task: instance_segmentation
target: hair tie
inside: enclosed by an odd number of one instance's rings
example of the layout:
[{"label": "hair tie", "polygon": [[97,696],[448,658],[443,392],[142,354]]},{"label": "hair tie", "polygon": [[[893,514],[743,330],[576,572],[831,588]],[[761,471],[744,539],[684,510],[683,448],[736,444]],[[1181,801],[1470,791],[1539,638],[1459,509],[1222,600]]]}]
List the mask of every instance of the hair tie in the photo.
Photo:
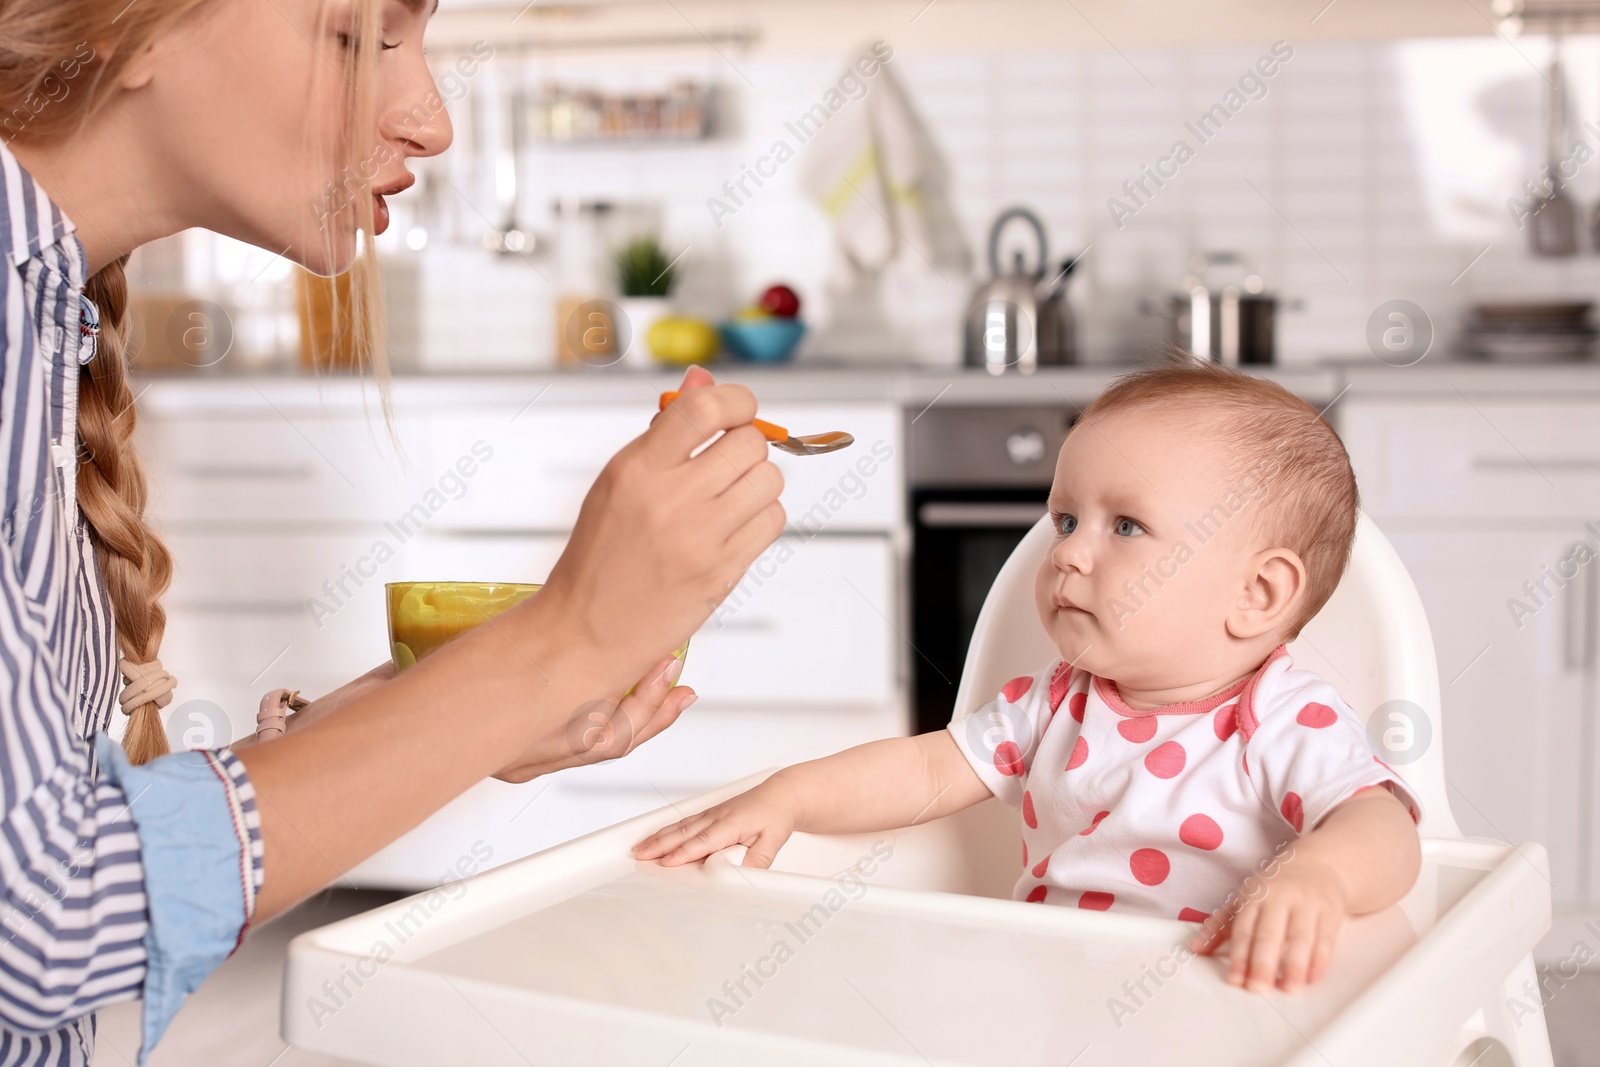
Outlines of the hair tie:
[{"label": "hair tie", "polygon": [[119,704],[123,713],[129,715],[139,707],[147,703],[155,703],[159,709],[170,703],[172,692],[177,683],[176,678],[164,669],[158,659],[153,659],[147,663],[137,665],[124,657],[119,664],[122,673],[127,681],[119,697]]},{"label": "hair tie", "polygon": [[285,734],[288,711],[298,711],[310,703],[299,697],[299,691],[280,688],[267,692],[261,699],[258,711],[256,737],[258,741],[272,740]]}]

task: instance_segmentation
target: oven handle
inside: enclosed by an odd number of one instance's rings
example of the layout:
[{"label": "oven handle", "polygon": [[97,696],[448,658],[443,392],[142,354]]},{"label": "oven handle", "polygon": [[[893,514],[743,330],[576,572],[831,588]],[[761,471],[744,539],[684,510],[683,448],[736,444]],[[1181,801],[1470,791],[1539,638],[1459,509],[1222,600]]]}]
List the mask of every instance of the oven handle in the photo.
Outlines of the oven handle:
[{"label": "oven handle", "polygon": [[920,505],[917,514],[918,525],[930,528],[986,527],[1029,528],[1047,513],[1042,505],[970,502],[928,502]]}]

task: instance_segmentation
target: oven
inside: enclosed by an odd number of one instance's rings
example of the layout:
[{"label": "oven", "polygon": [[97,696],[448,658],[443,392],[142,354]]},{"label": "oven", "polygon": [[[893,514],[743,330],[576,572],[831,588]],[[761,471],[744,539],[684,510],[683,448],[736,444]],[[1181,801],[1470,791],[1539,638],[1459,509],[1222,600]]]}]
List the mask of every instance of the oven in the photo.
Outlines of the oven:
[{"label": "oven", "polygon": [[982,604],[998,572],[1027,530],[1044,514],[1057,453],[1074,416],[1065,406],[961,407],[936,405],[915,417],[908,427],[910,514],[912,524],[911,585],[912,704],[916,733],[940,729],[949,722],[968,645]]}]

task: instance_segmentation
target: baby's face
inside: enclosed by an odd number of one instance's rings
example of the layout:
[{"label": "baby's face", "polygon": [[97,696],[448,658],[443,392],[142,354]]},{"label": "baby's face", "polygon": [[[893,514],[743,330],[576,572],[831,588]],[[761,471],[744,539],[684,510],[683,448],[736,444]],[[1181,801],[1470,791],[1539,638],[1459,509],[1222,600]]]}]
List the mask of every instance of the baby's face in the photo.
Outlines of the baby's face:
[{"label": "baby's face", "polygon": [[1244,602],[1258,546],[1255,520],[1263,503],[1260,481],[1231,474],[1223,462],[1227,447],[1202,420],[1185,420],[1181,414],[1163,409],[1138,408],[1109,414],[1077,427],[1062,446],[1049,501],[1057,539],[1036,577],[1036,603],[1041,620],[1063,658],[1127,687],[1154,690],[1189,685],[1210,676],[1241,651],[1226,629],[1230,611]]}]

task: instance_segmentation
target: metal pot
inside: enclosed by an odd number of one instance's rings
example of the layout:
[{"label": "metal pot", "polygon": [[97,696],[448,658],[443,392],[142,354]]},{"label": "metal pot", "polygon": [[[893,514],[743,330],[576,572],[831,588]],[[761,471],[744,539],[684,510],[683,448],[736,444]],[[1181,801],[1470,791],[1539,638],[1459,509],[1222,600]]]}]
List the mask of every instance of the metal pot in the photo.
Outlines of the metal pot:
[{"label": "metal pot", "polygon": [[[1075,361],[1072,315],[1065,299],[1070,263],[1046,283],[1049,260],[1045,228],[1035,213],[1019,206],[1000,213],[991,229],[989,247],[991,280],[976,288],[968,308],[964,360],[967,366],[982,367],[997,375],[1013,368],[1022,373],[1031,373],[1038,365],[1063,364]],[[1016,252],[1010,272],[1001,272],[999,261],[999,240],[1006,224],[1018,218],[1029,223],[1035,233],[1037,252],[1032,270],[1026,269],[1023,253]]]},{"label": "metal pot", "polygon": [[1261,278],[1250,271],[1240,284],[1206,283],[1210,267],[1244,264],[1236,253],[1208,253],[1195,258],[1195,273],[1185,280],[1185,292],[1168,296],[1165,309],[1170,343],[1200,358],[1230,366],[1272,364],[1275,358],[1275,333],[1278,299],[1261,291]]}]

